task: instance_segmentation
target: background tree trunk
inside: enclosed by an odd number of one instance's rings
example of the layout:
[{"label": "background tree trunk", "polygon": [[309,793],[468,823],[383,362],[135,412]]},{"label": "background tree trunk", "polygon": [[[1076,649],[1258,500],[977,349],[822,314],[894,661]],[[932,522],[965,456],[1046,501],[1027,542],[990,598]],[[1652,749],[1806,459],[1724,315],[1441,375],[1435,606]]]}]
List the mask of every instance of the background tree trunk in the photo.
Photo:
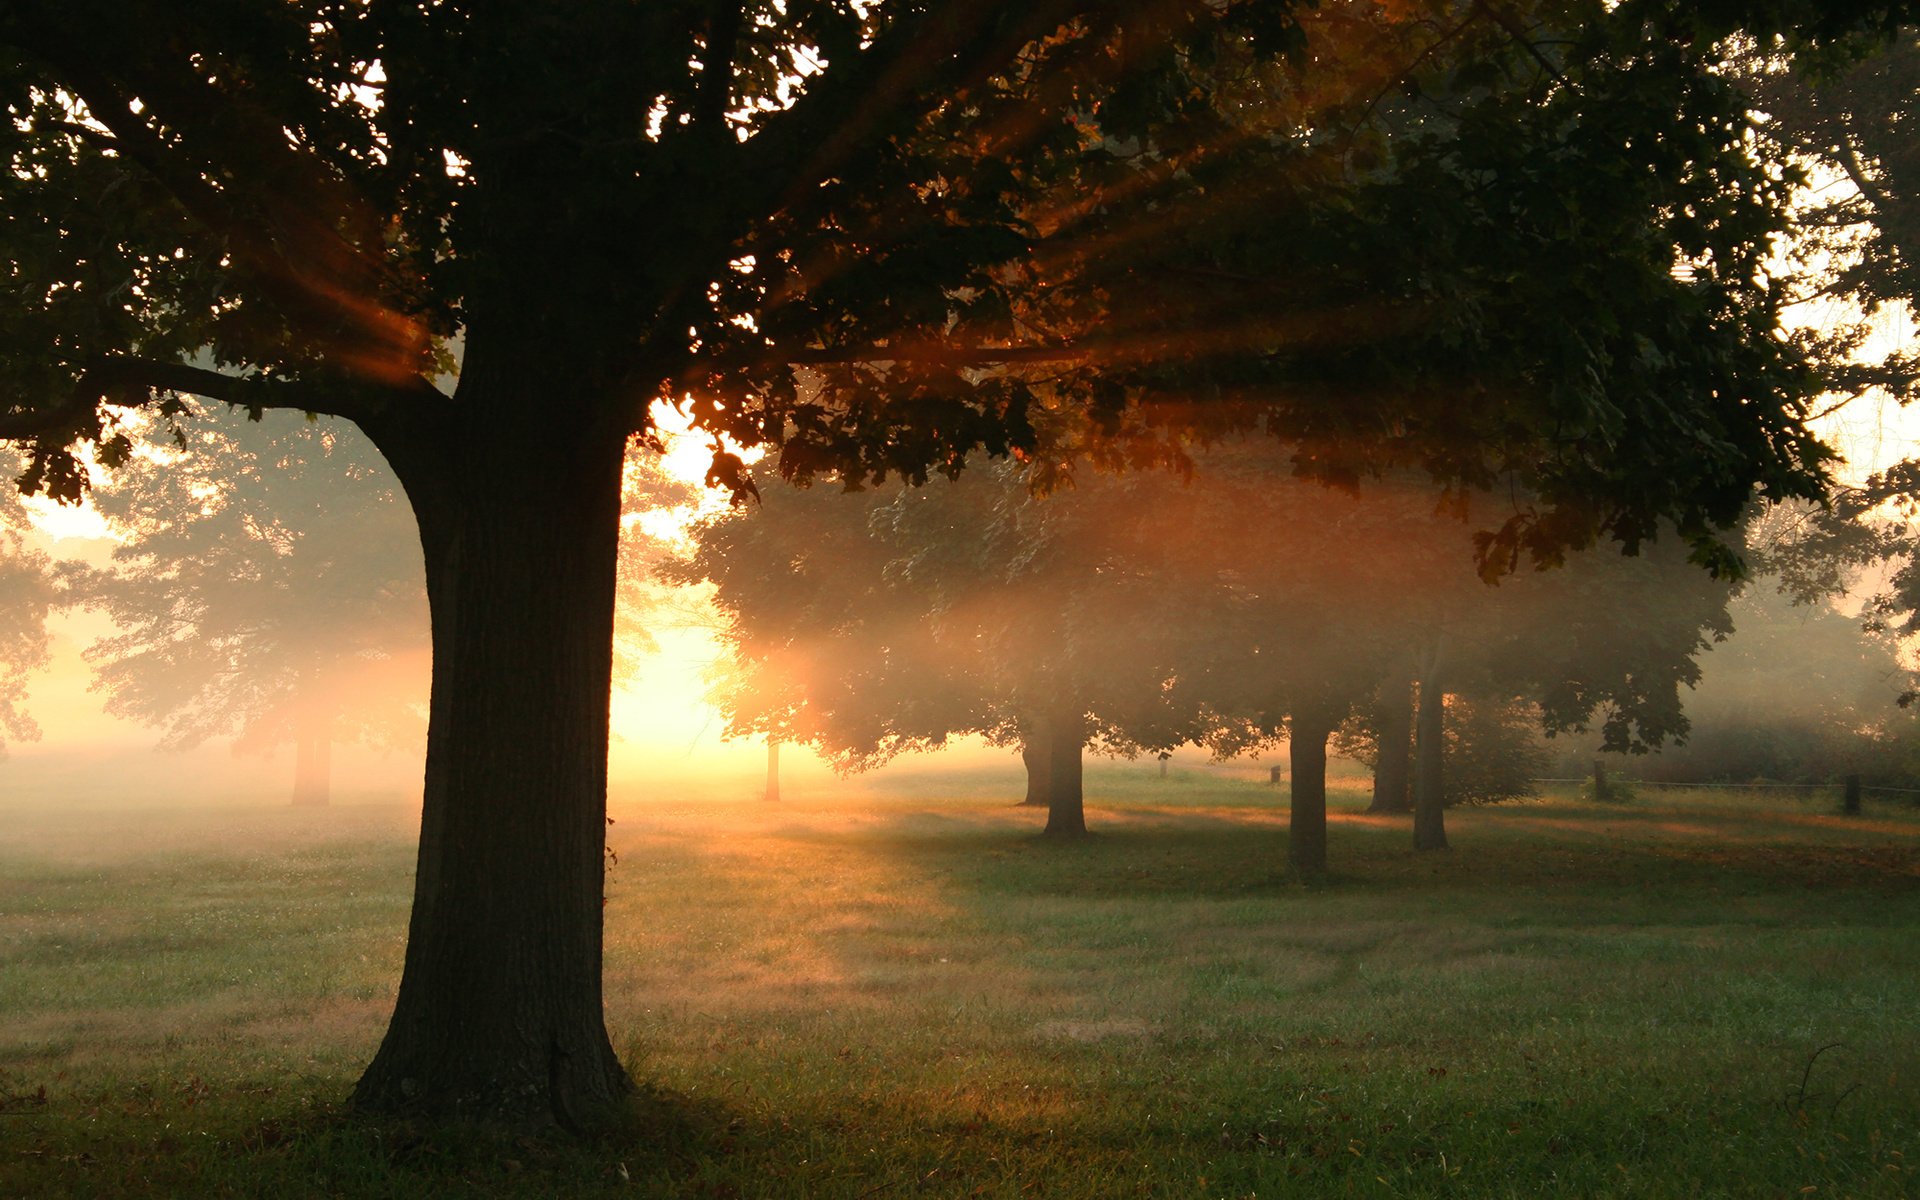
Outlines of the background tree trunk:
[{"label": "background tree trunk", "polygon": [[1411,755],[1414,719],[1413,682],[1404,676],[1396,676],[1383,687],[1380,695],[1378,741],[1371,803],[1366,811],[1370,813],[1405,813],[1411,810]]},{"label": "background tree trunk", "polygon": [[[403,975],[391,1026],[353,1096],[362,1109],[453,1116],[522,1125],[592,1129],[613,1121],[632,1085],[608,1041],[601,1004],[607,742],[623,437],[578,435],[566,441],[551,427],[488,420],[480,413],[438,434],[448,451],[423,438],[382,446],[408,491],[420,521],[432,622],[433,670],[421,838]],[[554,387],[550,361],[528,358],[528,386]],[[471,343],[461,394],[486,374]]]},{"label": "background tree trunk", "polygon": [[327,806],[330,800],[330,772],[331,748],[330,721],[302,718],[296,727],[295,768],[292,803],[297,806]]},{"label": "background tree trunk", "polygon": [[1415,848],[1419,850],[1448,849],[1444,818],[1443,765],[1444,745],[1444,693],[1439,682],[1437,671],[1430,671],[1420,685],[1415,745],[1413,793]]},{"label": "background tree trunk", "polygon": [[1308,708],[1291,715],[1289,733],[1289,764],[1291,775],[1288,866],[1296,878],[1315,879],[1325,874],[1327,862],[1326,776],[1326,743],[1335,723],[1325,710]]},{"label": "background tree trunk", "polygon": [[1051,837],[1074,838],[1086,836],[1083,797],[1083,770],[1082,759],[1085,736],[1084,714],[1077,708],[1060,710],[1050,721],[1046,739],[1049,748],[1048,787],[1049,814],[1044,834]]},{"label": "background tree trunk", "polygon": [[1025,807],[1047,807],[1050,803],[1050,783],[1051,745],[1044,732],[1037,728],[1023,739],[1021,747],[1021,758],[1026,771],[1027,784],[1025,797],[1019,804]]},{"label": "background tree trunk", "polygon": [[779,802],[781,798],[780,785],[780,742],[770,737],[766,740],[766,779],[763,800],[767,802]]}]

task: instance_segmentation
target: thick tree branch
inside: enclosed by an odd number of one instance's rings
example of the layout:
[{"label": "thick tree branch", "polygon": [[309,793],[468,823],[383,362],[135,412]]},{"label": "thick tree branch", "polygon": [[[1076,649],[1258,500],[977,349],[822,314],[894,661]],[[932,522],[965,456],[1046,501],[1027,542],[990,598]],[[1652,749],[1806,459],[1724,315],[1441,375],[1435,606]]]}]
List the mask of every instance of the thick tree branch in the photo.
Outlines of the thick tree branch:
[{"label": "thick tree branch", "polygon": [[65,434],[79,435],[94,418],[101,400],[119,404],[145,403],[154,391],[185,393],[251,409],[287,409],[342,418],[366,427],[387,421],[401,406],[447,405],[448,398],[424,380],[416,380],[413,386],[275,379],[263,376],[236,376],[187,364],[130,356],[102,357],[84,371],[63,403],[52,409],[0,416],[0,439],[46,439]]},{"label": "thick tree branch", "polygon": [[1838,161],[1849,178],[1873,207],[1876,213],[1885,214],[1892,203],[1885,191],[1866,169],[1848,132],[1836,119],[1834,126],[1833,146]]},{"label": "thick tree branch", "polygon": [[731,92],[732,75],[742,17],[740,0],[714,0],[701,57],[701,77],[692,118],[709,141],[726,141],[728,132],[726,118]]}]

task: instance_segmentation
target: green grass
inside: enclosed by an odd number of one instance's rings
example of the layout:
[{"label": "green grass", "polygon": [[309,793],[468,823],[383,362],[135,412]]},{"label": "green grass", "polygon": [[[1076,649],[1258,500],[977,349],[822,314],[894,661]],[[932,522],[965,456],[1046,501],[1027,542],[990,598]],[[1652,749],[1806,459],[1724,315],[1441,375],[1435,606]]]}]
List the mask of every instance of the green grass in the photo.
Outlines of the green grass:
[{"label": "green grass", "polygon": [[1016,779],[899,772],[777,805],[616,797],[607,966],[609,1028],[644,1090],[625,1134],[591,1145],[361,1121],[341,1101],[378,1040],[397,976],[412,854],[406,813],[390,808],[180,810],[15,819],[0,850],[0,1195],[1139,1196],[1906,1196],[1920,1138],[1920,811],[1871,805],[1863,818],[1834,817],[1824,802],[1664,792],[1618,808],[1562,799],[1449,814],[1452,852],[1415,856],[1404,821],[1362,817],[1359,784],[1335,789],[1331,879],[1309,890],[1284,881],[1284,801],[1255,770],[1231,775],[1133,764],[1089,773],[1091,840],[1062,846],[1033,837],[1041,814],[1008,806]]}]

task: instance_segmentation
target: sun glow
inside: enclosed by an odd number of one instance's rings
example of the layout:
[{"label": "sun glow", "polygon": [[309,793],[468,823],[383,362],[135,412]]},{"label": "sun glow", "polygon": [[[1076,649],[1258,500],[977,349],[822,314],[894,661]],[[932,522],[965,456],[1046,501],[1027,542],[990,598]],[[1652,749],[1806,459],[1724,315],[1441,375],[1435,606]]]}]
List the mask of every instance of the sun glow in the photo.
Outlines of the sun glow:
[{"label": "sun glow", "polygon": [[34,530],[55,543],[72,539],[91,540],[110,539],[116,537],[111,524],[96,508],[89,497],[77,505],[62,503],[44,495],[21,496],[21,503]]}]

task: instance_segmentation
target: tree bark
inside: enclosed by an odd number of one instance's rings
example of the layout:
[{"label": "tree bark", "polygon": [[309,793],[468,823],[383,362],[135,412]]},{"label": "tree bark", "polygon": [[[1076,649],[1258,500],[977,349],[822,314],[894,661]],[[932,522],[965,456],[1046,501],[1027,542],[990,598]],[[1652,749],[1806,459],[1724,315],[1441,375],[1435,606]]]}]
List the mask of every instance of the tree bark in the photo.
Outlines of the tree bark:
[{"label": "tree bark", "polygon": [[1430,671],[1420,686],[1415,737],[1413,793],[1415,847],[1419,851],[1448,849],[1444,817],[1443,766],[1444,742],[1444,694],[1436,671]]},{"label": "tree bark", "polygon": [[766,743],[766,780],[763,798],[766,802],[778,803],[781,799],[780,784],[780,743],[769,736]]},{"label": "tree bark", "polygon": [[328,723],[316,720],[303,720],[296,729],[295,756],[295,773],[292,801],[295,806],[327,806],[330,800],[330,781],[331,739]]},{"label": "tree bark", "polygon": [[1289,732],[1289,765],[1291,773],[1288,866],[1297,879],[1316,879],[1324,875],[1327,866],[1326,743],[1335,723],[1323,710],[1309,709],[1292,714]]},{"label": "tree bark", "polygon": [[[608,1041],[601,1009],[607,744],[623,435],[539,422],[523,412],[517,425],[488,420],[484,394],[470,420],[434,431],[450,448],[416,437],[381,445],[406,488],[421,524],[432,625],[433,669],[421,837],[404,969],[391,1026],[353,1096],[361,1109],[585,1130],[613,1120],[633,1086]],[[522,362],[521,388],[553,387],[550,364],[530,355]],[[461,392],[486,375],[471,346]]]},{"label": "tree bark", "polygon": [[1026,773],[1027,786],[1025,796],[1019,807],[1048,807],[1050,803],[1050,780],[1051,746],[1046,734],[1037,728],[1022,741],[1021,756]]},{"label": "tree bark", "polygon": [[1378,709],[1379,719],[1378,737],[1372,796],[1367,812],[1377,814],[1408,813],[1411,809],[1411,750],[1414,721],[1413,682],[1404,676],[1395,676],[1382,690]]},{"label": "tree bark", "polygon": [[1062,709],[1050,720],[1046,738],[1048,745],[1048,820],[1044,830],[1046,837],[1077,838],[1088,835],[1084,814],[1082,757],[1085,738],[1085,718],[1079,708]]}]

